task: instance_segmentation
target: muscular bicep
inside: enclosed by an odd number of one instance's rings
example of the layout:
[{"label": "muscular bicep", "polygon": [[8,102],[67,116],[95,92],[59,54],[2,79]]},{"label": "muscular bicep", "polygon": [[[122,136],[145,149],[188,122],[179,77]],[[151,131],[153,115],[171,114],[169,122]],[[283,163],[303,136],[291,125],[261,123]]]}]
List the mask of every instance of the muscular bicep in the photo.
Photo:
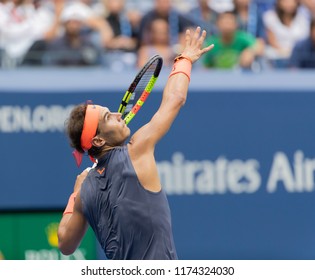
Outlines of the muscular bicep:
[{"label": "muscular bicep", "polygon": [[180,108],[184,105],[185,99],[181,98],[178,94],[174,93],[175,94],[170,94],[166,100],[163,100],[159,109],[148,123],[137,131],[133,136],[131,140],[134,148],[141,149],[154,148],[155,144],[167,133],[174,121],[179,112]]},{"label": "muscular bicep", "polygon": [[161,104],[158,110],[154,115],[148,124],[139,129],[134,135],[131,140],[132,150],[138,153],[142,153],[146,151],[153,151],[156,143],[165,135],[170,128],[181,108],[185,104],[186,100],[189,81],[188,77],[182,73],[178,73],[175,75],[171,75],[168,80],[163,92],[163,96]]}]

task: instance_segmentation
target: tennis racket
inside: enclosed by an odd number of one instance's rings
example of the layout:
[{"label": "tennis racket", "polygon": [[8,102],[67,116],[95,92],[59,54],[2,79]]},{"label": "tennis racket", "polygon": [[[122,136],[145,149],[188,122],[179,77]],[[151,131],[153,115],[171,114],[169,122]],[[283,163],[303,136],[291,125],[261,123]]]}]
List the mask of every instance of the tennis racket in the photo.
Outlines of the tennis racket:
[{"label": "tennis racket", "polygon": [[[153,55],[138,73],[130,85],[128,89],[125,93],[121,102],[118,111],[122,114],[122,118],[126,121],[125,122],[127,126],[138,112],[144,103],[151,92],[160,73],[163,63],[162,57],[158,55]],[[86,168],[88,171],[93,168],[98,164],[94,163],[92,167]]]},{"label": "tennis racket", "polygon": [[153,55],[138,73],[130,85],[128,89],[125,93],[119,107],[118,112],[122,114],[122,117],[127,125],[131,121],[141,108],[150,94],[160,73],[163,63],[162,57],[158,55]]}]

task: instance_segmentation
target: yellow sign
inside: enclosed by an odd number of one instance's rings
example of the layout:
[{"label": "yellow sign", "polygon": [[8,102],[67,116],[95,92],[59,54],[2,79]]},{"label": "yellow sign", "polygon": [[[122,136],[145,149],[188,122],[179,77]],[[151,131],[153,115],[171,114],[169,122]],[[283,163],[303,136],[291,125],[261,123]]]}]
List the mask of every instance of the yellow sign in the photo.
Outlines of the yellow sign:
[{"label": "yellow sign", "polygon": [[58,236],[57,234],[59,223],[50,223],[46,228],[46,234],[48,242],[52,247],[58,247]]}]

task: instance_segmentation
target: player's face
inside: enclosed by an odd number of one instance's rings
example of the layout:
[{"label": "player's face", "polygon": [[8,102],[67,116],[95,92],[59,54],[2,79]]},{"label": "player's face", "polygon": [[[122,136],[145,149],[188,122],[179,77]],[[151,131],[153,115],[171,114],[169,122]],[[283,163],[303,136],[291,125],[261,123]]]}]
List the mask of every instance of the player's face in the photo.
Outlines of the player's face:
[{"label": "player's face", "polygon": [[100,116],[98,128],[99,132],[99,136],[103,137],[109,146],[110,145],[114,146],[121,145],[122,145],[129,136],[130,134],[130,130],[123,119],[121,113],[113,112],[110,111],[107,107],[103,107],[99,106],[100,110]]}]

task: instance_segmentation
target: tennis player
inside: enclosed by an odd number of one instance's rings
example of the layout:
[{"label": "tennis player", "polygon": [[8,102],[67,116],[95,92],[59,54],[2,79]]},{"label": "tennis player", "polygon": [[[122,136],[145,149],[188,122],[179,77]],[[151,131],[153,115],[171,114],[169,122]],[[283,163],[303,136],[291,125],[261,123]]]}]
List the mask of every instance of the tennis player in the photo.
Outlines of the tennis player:
[{"label": "tennis player", "polygon": [[79,164],[83,154],[87,152],[91,158],[97,159],[98,165],[89,171],[85,170],[77,178],[73,192],[70,197],[59,226],[58,233],[59,247],[62,253],[66,255],[72,254],[79,245],[89,225],[91,226],[108,259],[122,260],[127,259],[156,259],[161,260],[178,259],[173,239],[170,210],[166,195],[161,186],[154,156],[154,148],[157,143],[168,131],[181,108],[185,104],[189,85],[192,65],[197,60],[205,53],[212,49],[213,45],[204,48],[203,44],[207,33],[198,27],[193,32],[187,29],[182,54],[175,59],[173,67],[164,90],[161,105],[150,121],[142,127],[131,137],[129,143],[125,144],[130,135],[130,130],[121,117],[120,113],[111,112],[108,108],[97,105],[79,105],[74,108],[70,115],[67,126],[67,130],[71,145],[76,149],[76,156]]}]

